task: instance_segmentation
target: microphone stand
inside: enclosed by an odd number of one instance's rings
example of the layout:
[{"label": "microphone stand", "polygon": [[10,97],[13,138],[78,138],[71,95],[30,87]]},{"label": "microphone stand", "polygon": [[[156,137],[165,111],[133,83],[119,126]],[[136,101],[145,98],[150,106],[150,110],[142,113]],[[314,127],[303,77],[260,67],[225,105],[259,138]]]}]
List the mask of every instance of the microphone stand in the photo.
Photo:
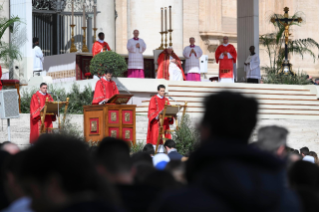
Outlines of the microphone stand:
[{"label": "microphone stand", "polygon": [[60,101],[58,95],[57,95],[54,93],[48,93],[56,97],[57,98],[58,106],[58,115],[57,113],[58,117],[58,128],[60,131],[60,118],[59,107],[59,103]]}]

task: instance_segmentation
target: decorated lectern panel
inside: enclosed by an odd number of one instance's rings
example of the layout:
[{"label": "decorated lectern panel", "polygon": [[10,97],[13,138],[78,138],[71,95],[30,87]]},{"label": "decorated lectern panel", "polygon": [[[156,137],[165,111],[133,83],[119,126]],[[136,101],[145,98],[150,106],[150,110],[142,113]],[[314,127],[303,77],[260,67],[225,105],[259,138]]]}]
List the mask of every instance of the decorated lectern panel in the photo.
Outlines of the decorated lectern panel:
[{"label": "decorated lectern panel", "polygon": [[111,137],[115,138],[119,138],[119,128],[113,127],[114,128],[109,128],[108,136]]},{"label": "decorated lectern panel", "polygon": [[99,124],[99,118],[90,118],[90,134],[98,134],[100,133]]},{"label": "decorated lectern panel", "polygon": [[123,128],[122,131],[122,139],[125,141],[133,141],[133,128]]},{"label": "decorated lectern panel", "polygon": [[111,124],[119,124],[119,110],[108,110],[108,123]]},{"label": "decorated lectern panel", "polygon": [[131,110],[123,110],[122,113],[122,123],[125,124],[133,124],[133,111]]}]

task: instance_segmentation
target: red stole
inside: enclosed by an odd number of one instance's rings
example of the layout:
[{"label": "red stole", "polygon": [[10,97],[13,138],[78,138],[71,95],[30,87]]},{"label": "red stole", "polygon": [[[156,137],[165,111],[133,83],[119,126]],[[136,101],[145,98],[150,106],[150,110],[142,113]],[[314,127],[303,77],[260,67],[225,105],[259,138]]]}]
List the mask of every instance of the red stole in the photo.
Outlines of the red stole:
[{"label": "red stole", "polygon": [[118,89],[115,82],[111,80],[109,81],[105,80],[103,77],[98,81],[97,82],[95,88],[94,95],[92,103],[92,105],[97,105],[102,101],[104,100],[107,101],[114,95],[119,93]]},{"label": "red stole", "polygon": [[181,61],[178,57],[173,51],[171,55],[169,55],[167,52],[167,49],[166,49],[161,53],[160,54],[158,58],[158,64],[157,77],[158,79],[163,78],[167,80],[169,80],[169,72],[170,56],[171,56],[176,60],[176,63],[177,65],[180,69],[182,73],[184,81],[186,79],[185,76],[183,69],[181,65]]},{"label": "red stole", "polygon": [[[148,124],[147,140],[148,141],[146,142],[156,146],[159,133],[159,117],[157,120],[156,118],[163,109],[164,109],[165,103],[170,104],[169,100],[166,98],[160,98],[156,95],[151,98],[149,105],[148,116],[149,119]],[[173,124],[174,120],[169,121],[167,117],[164,121],[164,130],[169,130],[169,124]],[[165,138],[171,139],[171,135],[172,134],[169,133],[165,134]],[[162,138],[159,143],[159,144],[163,144]]]},{"label": "red stole", "polygon": [[101,42],[97,41],[93,44],[92,51],[92,55],[93,57],[101,52],[104,46],[105,46],[108,51],[112,51],[111,50],[108,44],[109,43],[103,42],[105,43],[99,43]]},{"label": "red stole", "polygon": [[[215,53],[215,57],[217,64],[219,61],[219,78],[233,78],[233,63],[236,63],[237,53],[233,45],[229,44],[227,46],[221,45],[218,47]],[[229,59],[227,55],[226,56],[225,54],[223,59],[219,59],[220,55],[224,53],[225,51],[229,53],[233,58]]]},{"label": "red stole", "polygon": [[[30,106],[30,142],[31,144],[35,142],[38,138],[40,134],[40,129],[42,122],[41,123],[40,112],[43,107],[44,107],[46,100],[47,97],[49,101],[53,101],[53,97],[49,94],[43,95],[38,91],[32,96]],[[52,121],[53,121],[57,120],[55,116],[46,116],[45,119],[44,124],[45,128],[52,128],[53,126]]]}]

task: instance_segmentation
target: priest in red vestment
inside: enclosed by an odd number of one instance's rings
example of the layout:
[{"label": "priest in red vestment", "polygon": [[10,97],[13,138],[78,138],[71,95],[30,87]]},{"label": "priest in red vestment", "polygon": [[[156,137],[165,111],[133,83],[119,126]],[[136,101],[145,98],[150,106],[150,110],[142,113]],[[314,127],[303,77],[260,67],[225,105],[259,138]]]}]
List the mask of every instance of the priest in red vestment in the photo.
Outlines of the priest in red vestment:
[{"label": "priest in red vestment", "polygon": [[[160,112],[164,109],[165,103],[170,104],[169,100],[164,96],[165,94],[165,86],[163,85],[159,85],[157,89],[158,89],[158,94],[152,97],[149,104],[148,117],[149,118],[148,125],[147,139],[147,143],[154,145],[154,150],[156,147],[157,141],[159,133],[159,116]],[[164,130],[170,130],[169,125],[174,123],[174,119],[165,118],[164,123]],[[158,153],[159,152],[164,152],[163,143],[162,138],[159,143]],[[168,133],[164,136],[168,139],[171,139],[171,134]]]},{"label": "priest in red vestment", "polygon": [[93,57],[101,52],[107,51],[111,51],[111,50],[107,42],[104,41],[105,36],[104,33],[100,32],[98,35],[99,39],[93,44],[92,51],[92,55]]},{"label": "priest in red vestment", "polygon": [[120,94],[119,93],[116,83],[111,79],[112,77],[112,72],[110,71],[106,71],[104,75],[97,81],[95,88],[94,95],[93,99],[92,104],[93,105],[105,104],[110,98],[116,94]]},{"label": "priest in red vestment", "polygon": [[237,53],[233,45],[229,44],[228,41],[228,37],[224,37],[223,40],[223,44],[218,47],[215,53],[215,58],[217,63],[219,63],[219,82],[234,82],[234,63],[236,63],[237,55]]},{"label": "priest in red vestment", "polygon": [[170,47],[166,49],[161,53],[160,54],[158,58],[158,64],[157,77],[158,79],[163,78],[167,80],[176,81],[182,81],[186,79],[181,63],[181,61],[177,55],[173,51],[172,47]]},{"label": "priest in red vestment", "polygon": [[[32,96],[30,106],[30,142],[31,144],[35,142],[38,138],[40,134],[40,129],[42,122],[41,123],[40,112],[43,107],[44,107],[46,100],[47,97],[49,101],[53,101],[53,99],[51,95],[47,93],[47,84],[45,83],[41,83],[40,88],[40,90],[38,91]],[[52,121],[56,121],[56,116],[46,116],[44,126],[46,128],[52,128],[53,126]]]}]

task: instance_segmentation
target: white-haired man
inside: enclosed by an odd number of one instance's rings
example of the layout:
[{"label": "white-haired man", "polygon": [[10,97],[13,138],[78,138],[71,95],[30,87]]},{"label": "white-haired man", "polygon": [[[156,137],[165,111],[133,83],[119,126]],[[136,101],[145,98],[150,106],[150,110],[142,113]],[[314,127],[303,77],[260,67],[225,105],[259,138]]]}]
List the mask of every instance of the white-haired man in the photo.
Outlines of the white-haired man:
[{"label": "white-haired man", "polygon": [[183,55],[186,59],[185,66],[185,70],[186,80],[189,81],[201,81],[200,72],[200,68],[199,59],[202,55],[203,53],[200,47],[199,46],[195,46],[195,38],[191,37],[192,38],[189,38],[190,45],[184,48]]},{"label": "white-haired man", "polygon": [[219,82],[233,83],[235,75],[234,74],[234,69],[233,67],[236,62],[237,57],[237,53],[233,45],[228,43],[228,37],[224,37],[223,40],[223,44],[218,47],[215,53],[215,58],[217,63],[219,63]]}]

